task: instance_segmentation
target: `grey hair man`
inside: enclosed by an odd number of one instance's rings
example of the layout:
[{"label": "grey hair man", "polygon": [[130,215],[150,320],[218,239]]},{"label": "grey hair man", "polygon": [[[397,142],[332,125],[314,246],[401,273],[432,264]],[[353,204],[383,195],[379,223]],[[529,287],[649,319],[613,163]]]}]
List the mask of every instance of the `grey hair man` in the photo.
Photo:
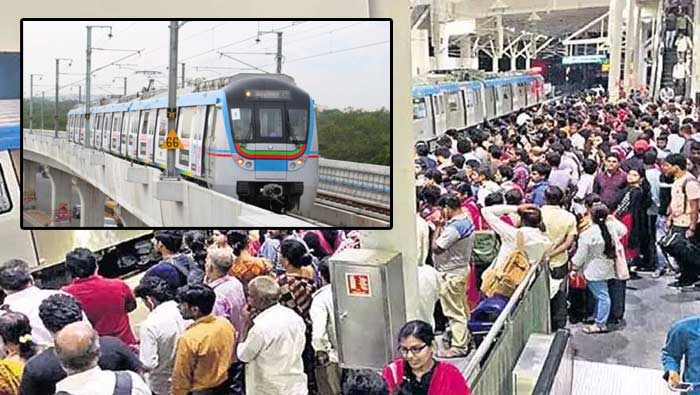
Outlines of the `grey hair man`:
[{"label": "grey hair man", "polygon": [[237,354],[239,360],[247,364],[245,371],[246,394],[275,393],[294,395],[307,395],[307,378],[303,368],[302,355],[306,341],[305,334],[306,327],[302,318],[296,312],[277,303],[280,293],[279,285],[272,277],[260,276],[253,279],[249,284],[248,310],[252,323],[244,340],[238,345]]},{"label": "grey hair man", "polygon": [[65,393],[76,395],[108,395],[112,394],[129,395],[147,395],[152,393],[138,374],[130,371],[114,371],[102,370],[98,365],[100,354],[100,345],[98,333],[88,324],[83,322],[75,322],[66,326],[57,333],[55,341],[56,354],[60,364],[69,376],[57,383],[56,388],[58,394]]}]

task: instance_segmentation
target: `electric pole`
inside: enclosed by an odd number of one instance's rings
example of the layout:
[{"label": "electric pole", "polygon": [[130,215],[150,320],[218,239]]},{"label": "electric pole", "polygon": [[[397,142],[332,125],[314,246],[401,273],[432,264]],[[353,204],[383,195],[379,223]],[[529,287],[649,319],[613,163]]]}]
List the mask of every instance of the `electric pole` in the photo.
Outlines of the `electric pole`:
[{"label": "electric pole", "polygon": [[60,60],[69,61],[69,67],[73,66],[72,65],[72,59],[64,58],[55,58],[56,66],[55,97],[54,120],[54,138],[58,138],[59,134],[58,133],[58,108],[59,98],[58,100],[59,94],[59,74],[60,76],[59,66]]},{"label": "electric pole", "polygon": [[[168,97],[168,131],[176,130],[177,105],[176,101],[177,89],[177,80],[178,36],[179,28],[185,24],[177,21],[170,21],[170,43],[169,74]],[[178,178],[175,166],[176,150],[172,149],[167,149],[167,165],[165,175],[161,179],[173,179],[177,180]]]},{"label": "electric pole", "polygon": [[90,141],[90,99],[91,77],[90,78],[91,70],[91,55],[92,51],[91,44],[91,30],[94,28],[102,28],[109,29],[108,39],[111,39],[112,35],[112,27],[107,25],[90,25],[86,26],[87,32],[86,67],[86,86],[85,123],[85,136],[84,147],[89,146],[88,142]]},{"label": "electric pole", "polygon": [[180,63],[182,67],[181,76],[181,88],[184,88],[185,86],[185,63]]},{"label": "electric pole", "polygon": [[44,107],[45,95],[45,91],[42,91],[42,95],[41,110],[41,129],[43,132],[44,128]]},{"label": "electric pole", "polygon": [[30,74],[30,111],[29,115],[30,127],[30,133],[34,132],[33,131],[33,86],[34,76],[38,76],[40,81],[43,77],[43,74]]}]

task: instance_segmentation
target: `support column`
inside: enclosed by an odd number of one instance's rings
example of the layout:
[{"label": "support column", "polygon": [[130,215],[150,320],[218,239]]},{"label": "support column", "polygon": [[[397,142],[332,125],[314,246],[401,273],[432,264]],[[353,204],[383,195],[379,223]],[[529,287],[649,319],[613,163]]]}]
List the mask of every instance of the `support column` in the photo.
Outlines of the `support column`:
[{"label": "support column", "polygon": [[638,70],[638,65],[636,64],[637,56],[637,50],[639,46],[639,22],[640,10],[636,3],[636,0],[628,0],[627,2],[626,43],[625,54],[624,77],[624,89],[627,93],[631,89],[636,88],[634,80],[635,81]]},{"label": "support column", "polygon": [[57,169],[51,168],[49,172],[49,178],[51,182],[52,189],[51,196],[51,226],[56,227],[65,227],[70,226],[71,213],[71,209],[70,205],[71,201],[72,183],[72,176]]},{"label": "support column", "polygon": [[648,90],[647,73],[647,68],[648,66],[645,61],[646,53],[646,44],[647,38],[651,29],[651,23],[642,23],[640,18],[639,27],[640,27],[639,31],[637,56],[635,61],[637,65],[637,71],[636,86],[640,89]]},{"label": "support column", "polygon": [[700,0],[694,0],[694,22],[692,46],[693,50],[692,57],[692,74],[691,97],[695,100],[700,99],[698,95],[700,92]]},{"label": "support column", "polygon": [[608,93],[611,101],[615,101],[619,98],[621,62],[621,40],[624,0],[610,0],[608,32],[610,65],[608,83]]},{"label": "support column", "polygon": [[518,70],[517,69],[517,57],[515,52],[513,51],[512,51],[510,56],[511,70],[512,71]]},{"label": "support column", "polygon": [[397,134],[393,140],[393,185],[392,192],[395,203],[392,207],[393,227],[389,230],[376,230],[362,231],[363,247],[398,251],[402,253],[403,265],[403,277],[407,320],[415,319],[418,314],[418,297],[415,192],[415,186],[413,157],[414,151],[410,120],[412,112],[410,90],[405,88],[412,85],[410,68],[411,62],[410,40],[408,36],[410,30],[408,25],[410,20],[408,0],[370,0],[370,17],[391,17],[394,21],[393,52],[393,99],[395,104],[392,113],[394,128]]},{"label": "support column", "polygon": [[121,206],[118,213],[124,227],[147,227],[148,225],[142,221],[137,217],[122,207]]},{"label": "support column", "polygon": [[107,196],[98,189],[86,182],[79,180],[75,183],[79,193],[81,209],[80,212],[80,227],[104,227],[105,201]]},{"label": "support column", "polygon": [[24,160],[22,166],[22,181],[23,203],[23,207],[26,209],[32,209],[36,208],[37,199],[36,196],[36,175],[39,170],[39,164],[35,162],[27,160]]}]

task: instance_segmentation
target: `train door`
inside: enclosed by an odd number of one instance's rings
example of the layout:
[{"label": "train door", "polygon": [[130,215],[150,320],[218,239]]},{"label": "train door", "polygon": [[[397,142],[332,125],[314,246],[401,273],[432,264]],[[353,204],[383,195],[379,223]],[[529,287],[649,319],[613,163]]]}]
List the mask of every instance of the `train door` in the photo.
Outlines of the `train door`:
[{"label": "train door", "polygon": [[465,129],[468,125],[470,108],[467,90],[466,88],[462,87],[459,92],[460,103],[463,113],[462,124]]},{"label": "train door", "polygon": [[93,143],[93,148],[99,149],[101,141],[102,133],[103,120],[104,114],[100,113],[95,116],[95,127],[92,131],[92,135],[91,139]]},{"label": "train door", "polygon": [[149,122],[151,122],[152,114],[152,110],[143,110],[142,113],[137,134],[137,157],[139,161],[145,162],[149,162],[148,153],[150,137],[148,134]]},{"label": "train door", "polygon": [[176,152],[176,168],[186,172],[190,172],[190,163],[192,151],[191,140],[194,129],[195,107],[181,107],[178,112],[177,133],[184,147]]},{"label": "train door", "polygon": [[120,152],[121,132],[124,112],[115,112],[112,124],[112,130],[110,138],[111,143],[110,148],[110,152],[117,154],[121,153]]},{"label": "train door", "polygon": [[155,133],[157,122],[157,110],[155,109],[150,110],[148,127],[146,132],[147,136],[146,145],[146,154],[145,158],[148,163],[152,163],[154,160],[154,147]]},{"label": "train door", "polygon": [[156,140],[154,149],[155,153],[155,162],[158,164],[167,165],[167,151],[161,148],[160,148],[164,141],[167,135],[167,129],[168,123],[167,114],[167,110],[163,108],[157,110],[157,117]]},{"label": "train door", "polygon": [[130,127],[128,137],[128,149],[127,156],[134,159],[137,158],[138,142],[138,137],[140,122],[139,124],[141,113],[146,114],[148,111],[133,111],[130,123]]},{"label": "train door", "polygon": [[446,129],[460,129],[464,127],[464,111],[461,96],[459,91],[455,91],[453,92],[447,92],[445,93],[447,105],[446,106],[445,116],[446,120]]},{"label": "train door", "polygon": [[496,90],[495,86],[489,86],[485,88],[485,93],[484,97],[485,101],[485,107],[486,111],[485,118],[489,120],[496,118]]},{"label": "train door", "polygon": [[203,164],[203,158],[204,154],[203,149],[206,130],[206,122],[207,106],[196,106],[195,111],[194,118],[192,122],[193,128],[191,140],[190,159],[189,169],[193,172],[195,176],[202,176]]},{"label": "train door", "polygon": [[86,116],[83,114],[81,117],[80,126],[79,137],[78,142],[79,144],[83,144],[85,141],[85,130]]},{"label": "train door", "polygon": [[432,118],[429,115],[428,107],[429,103],[426,102],[426,97],[413,97],[413,127],[415,140],[422,140],[434,138]]},{"label": "train door", "polygon": [[474,91],[467,88],[463,88],[463,93],[465,105],[465,125],[468,127],[476,123],[475,104],[474,95]]},{"label": "train door", "polygon": [[[287,121],[285,117],[287,112],[286,107],[280,102],[260,102],[255,104],[255,118],[256,133],[253,133],[255,141],[254,145],[259,154],[267,155],[275,157],[270,159],[262,158],[255,158],[255,179],[265,179],[286,180],[287,176],[287,153],[291,147],[288,143],[288,133],[285,125]],[[278,168],[273,165],[276,160],[283,160],[285,163],[283,168]]]},{"label": "train door", "polygon": [[513,111],[513,93],[512,84],[508,83],[501,86],[502,91],[501,101],[502,99],[502,109],[503,113],[500,115],[505,116]]},{"label": "train door", "polygon": [[445,115],[444,100],[442,94],[432,95],[432,102],[434,109],[434,120],[435,127],[434,132],[436,136],[442,135],[446,129],[446,122]]},{"label": "train door", "polygon": [[132,118],[134,114],[133,112],[124,112],[123,115],[122,125],[120,134],[119,153],[121,157],[126,157],[127,153],[127,137],[129,133]]},{"label": "train door", "polygon": [[110,139],[111,131],[111,125],[113,117],[111,113],[104,113],[104,122],[102,135],[101,148],[103,150],[109,150]]}]

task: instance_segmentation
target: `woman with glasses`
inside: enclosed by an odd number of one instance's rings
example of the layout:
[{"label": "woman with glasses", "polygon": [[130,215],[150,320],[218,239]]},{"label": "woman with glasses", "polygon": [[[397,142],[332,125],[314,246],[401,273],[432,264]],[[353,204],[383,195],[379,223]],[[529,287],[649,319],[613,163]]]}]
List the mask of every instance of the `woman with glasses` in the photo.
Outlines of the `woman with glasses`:
[{"label": "woman with glasses", "polygon": [[399,344],[398,349],[402,357],[395,360],[385,367],[382,374],[388,385],[390,394],[415,395],[470,395],[471,391],[468,387],[465,379],[457,368],[452,364],[442,361],[438,361],[434,358],[435,336],[431,326],[424,321],[414,320],[403,325],[399,333]]}]

